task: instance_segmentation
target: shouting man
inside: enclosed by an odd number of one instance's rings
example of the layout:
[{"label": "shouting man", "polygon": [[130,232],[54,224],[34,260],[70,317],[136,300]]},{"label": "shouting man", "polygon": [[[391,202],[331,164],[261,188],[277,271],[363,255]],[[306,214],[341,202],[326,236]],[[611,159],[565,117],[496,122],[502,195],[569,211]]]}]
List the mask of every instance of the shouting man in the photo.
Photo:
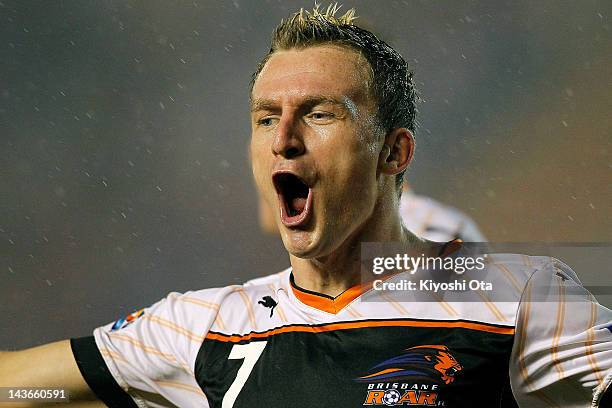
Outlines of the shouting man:
[{"label": "shouting man", "polygon": [[[275,209],[277,224],[292,267],[265,283],[171,294],[152,306],[95,330],[93,336],[60,342],[28,350],[0,354],[0,385],[7,387],[58,387],[67,389],[73,402],[101,400],[109,406],[126,407],[305,407],[412,406],[479,407],[579,407],[604,406],[612,376],[611,314],[584,290],[570,268],[555,259],[514,255],[495,255],[487,258],[486,269],[505,278],[514,301],[448,302],[441,298],[413,303],[385,294],[385,301],[367,301],[375,276],[361,278],[361,242],[398,243],[409,253],[445,257],[460,244],[437,244],[418,239],[402,225],[398,209],[404,173],[414,155],[415,91],[406,61],[393,49],[370,32],[353,24],[354,11],[336,17],[336,7],[296,12],[274,30],[270,51],[254,73],[251,94],[251,147],[253,171],[258,190],[267,204]],[[543,297],[533,289],[537,287],[549,288]],[[385,283],[400,278],[397,274],[386,277]],[[572,292],[572,304],[564,296]]]}]

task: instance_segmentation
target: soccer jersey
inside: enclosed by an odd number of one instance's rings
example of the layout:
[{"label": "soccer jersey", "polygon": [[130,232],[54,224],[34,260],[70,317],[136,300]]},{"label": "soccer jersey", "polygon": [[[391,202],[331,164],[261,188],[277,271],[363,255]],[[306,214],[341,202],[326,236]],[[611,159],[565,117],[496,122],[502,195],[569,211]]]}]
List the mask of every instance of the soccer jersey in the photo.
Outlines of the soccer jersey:
[{"label": "soccer jersey", "polygon": [[429,197],[415,194],[412,190],[404,190],[401,197],[400,202],[399,212],[405,226],[416,235],[425,239],[438,242],[447,242],[458,237],[465,242],[484,242],[486,239],[472,219],[462,212],[455,208],[443,204]]},{"label": "soccer jersey", "polygon": [[[73,339],[72,345],[79,368],[93,391],[110,406],[167,407],[370,407],[404,406],[485,407],[589,407],[598,405],[612,379],[612,314],[585,291],[571,269],[553,258],[516,255],[488,255],[484,275],[508,296],[503,302],[492,301],[485,293],[477,293],[479,301],[446,301],[443,294],[431,293],[429,299],[408,299],[395,292],[381,292],[370,284],[356,285],[334,298],[297,287],[290,268],[262,284],[240,285],[170,295],[150,307],[95,330],[93,338]],[[386,278],[385,283],[401,282],[405,273]]]}]

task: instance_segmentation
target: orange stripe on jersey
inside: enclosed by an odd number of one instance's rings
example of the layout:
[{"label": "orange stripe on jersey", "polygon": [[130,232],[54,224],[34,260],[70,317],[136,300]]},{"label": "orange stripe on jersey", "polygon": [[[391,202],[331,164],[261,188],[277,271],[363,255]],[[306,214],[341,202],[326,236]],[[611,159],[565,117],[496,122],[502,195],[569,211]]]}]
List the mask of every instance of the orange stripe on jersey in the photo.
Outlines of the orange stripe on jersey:
[{"label": "orange stripe on jersey", "polygon": [[391,296],[388,295],[381,291],[380,295],[384,298],[386,302],[392,305],[397,311],[403,315],[408,315],[408,313],[406,309],[399,303],[393,300]]},{"label": "orange stripe on jersey", "polygon": [[356,310],[349,306],[348,307],[347,305],[345,310],[352,316],[358,318],[363,317],[363,315],[362,315]]},{"label": "orange stripe on jersey", "polygon": [[522,293],[523,289],[512,273],[505,265],[497,263],[493,263],[489,264],[492,265],[496,267],[501,270],[503,274],[507,277],[511,284],[515,287],[519,294]]},{"label": "orange stripe on jersey", "polygon": [[525,388],[533,393],[534,396],[547,404],[551,407],[558,407],[555,403],[540,390],[535,390],[528,372],[526,364],[525,349],[527,334],[527,330],[531,308],[531,296],[533,281],[529,281],[525,289],[525,297],[523,301],[524,309],[519,317],[519,323],[521,327],[521,334],[518,346],[519,353],[518,360],[519,368],[525,384]]},{"label": "orange stripe on jersey", "polygon": [[523,380],[527,389],[531,389],[531,380],[526,366],[525,357],[525,353],[526,337],[530,314],[531,304],[531,297],[532,281],[529,282],[525,290],[525,298],[523,302],[523,308],[519,317],[519,324],[522,330],[519,338],[518,347],[519,352],[518,355],[518,363]]},{"label": "orange stripe on jersey", "polygon": [[564,371],[560,361],[558,357],[558,349],[560,338],[562,334],[563,330],[563,325],[565,317],[565,289],[562,283],[560,281],[559,286],[559,299],[557,307],[557,318],[555,331],[552,344],[552,348],[551,352],[552,356],[552,362],[556,369],[559,375],[560,380],[564,378]]},{"label": "orange stripe on jersey", "polygon": [[348,322],[341,322],[315,326],[305,325],[298,325],[284,326],[262,332],[253,332],[243,335],[228,335],[220,333],[210,332],[206,335],[206,339],[227,342],[236,342],[247,341],[253,339],[261,339],[280,334],[293,332],[320,333],[340,330],[381,327],[415,327],[438,328],[461,328],[505,335],[513,335],[515,331],[514,327],[502,326],[498,326],[485,323],[466,321],[438,321],[410,320],[371,320]]},{"label": "orange stripe on jersey", "polygon": [[594,297],[590,294],[591,306],[591,315],[590,320],[587,327],[587,340],[585,344],[586,354],[588,362],[591,367],[592,371],[595,375],[600,386],[604,380],[599,372],[601,372],[594,355],[592,349],[595,336],[595,331],[594,327],[596,322],[597,316],[597,303]]},{"label": "orange stripe on jersey", "polygon": [[180,301],[197,305],[210,309],[215,310],[215,311],[219,310],[220,306],[219,304],[205,301],[200,299],[185,296],[184,296],[177,297],[177,300]]},{"label": "orange stripe on jersey", "polygon": [[[322,311],[333,314],[336,314],[357,298],[372,288],[374,282],[366,282],[355,285],[349,288],[337,296],[334,297],[309,291],[296,285],[294,281],[293,274],[290,277],[290,286],[294,294],[298,300],[307,305]],[[398,274],[389,274],[380,278],[384,281],[393,277]]]},{"label": "orange stripe on jersey", "polygon": [[238,293],[240,293],[239,294],[243,301],[247,310],[247,311],[251,325],[255,328],[257,328],[255,315],[253,310],[252,308],[251,301],[242,288],[238,288],[234,291]]},{"label": "orange stripe on jersey", "polygon": [[214,324],[218,326],[221,330],[226,330],[225,327],[225,325],[221,317],[220,311],[219,314],[218,312],[214,321]]},{"label": "orange stripe on jersey", "polygon": [[171,362],[176,362],[176,358],[171,353],[165,353],[158,349],[153,347],[148,346],[144,344],[140,341],[136,339],[126,335],[117,333],[108,333],[114,339],[123,341],[127,342],[147,353],[159,356]]},{"label": "orange stripe on jersey", "polygon": [[[114,339],[124,341],[130,343],[130,344],[148,354],[156,355],[162,358],[171,363],[180,365],[186,372],[193,373],[190,367],[178,361],[174,355],[167,353],[165,353],[158,349],[150,346],[146,345],[140,341],[129,336],[113,332],[109,334]],[[117,358],[118,354],[114,352],[107,349],[108,355],[118,360],[122,360],[129,364],[131,364],[123,358]]]},{"label": "orange stripe on jersey", "polygon": [[371,284],[360,284],[353,286],[334,298],[313,293],[310,293],[296,286],[295,287],[292,281],[291,287],[296,298],[307,305],[328,313],[336,314],[340,311],[347,305],[371,288]]},{"label": "orange stripe on jersey", "polygon": [[100,348],[99,350],[101,355],[110,357],[114,360],[120,361],[125,363],[129,363],[127,360],[117,353],[104,348]]},{"label": "orange stripe on jersey", "polygon": [[533,266],[532,261],[531,263],[530,257],[526,255],[522,255],[522,257],[524,264],[530,268],[534,267]]},{"label": "orange stripe on jersey", "polygon": [[200,342],[203,340],[203,336],[199,335],[166,319],[162,318],[159,316],[148,314],[150,315],[144,314],[143,318],[151,321],[183,335],[191,340],[196,342]]},{"label": "orange stripe on jersey", "polygon": [[501,321],[508,321],[505,317],[492,301],[481,291],[477,291],[477,293],[483,300],[485,304],[497,319]]},{"label": "orange stripe on jersey", "polygon": [[458,314],[452,306],[441,298],[437,293],[431,292],[430,291],[430,295],[435,298],[437,302],[450,316],[454,316],[455,317],[459,316]]}]

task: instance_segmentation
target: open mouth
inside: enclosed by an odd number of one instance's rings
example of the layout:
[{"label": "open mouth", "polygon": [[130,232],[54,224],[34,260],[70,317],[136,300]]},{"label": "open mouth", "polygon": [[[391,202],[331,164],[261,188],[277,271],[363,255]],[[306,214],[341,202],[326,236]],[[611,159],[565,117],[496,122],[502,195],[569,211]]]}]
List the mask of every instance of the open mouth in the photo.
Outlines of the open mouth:
[{"label": "open mouth", "polygon": [[295,227],[305,223],[309,217],[312,200],[312,190],[306,182],[299,177],[289,172],[279,172],[273,175],[273,181],[280,203],[280,215],[282,223],[288,227]]}]

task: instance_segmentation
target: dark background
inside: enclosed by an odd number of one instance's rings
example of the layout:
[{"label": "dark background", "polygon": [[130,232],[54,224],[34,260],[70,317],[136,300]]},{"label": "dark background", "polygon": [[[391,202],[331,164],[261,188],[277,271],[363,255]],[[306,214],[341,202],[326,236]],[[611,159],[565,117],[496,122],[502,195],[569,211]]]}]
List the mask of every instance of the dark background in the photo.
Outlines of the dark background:
[{"label": "dark background", "polygon": [[[87,335],[95,327],[151,303],[170,292],[229,284],[277,271],[289,264],[279,240],[259,233],[256,217],[256,200],[245,150],[249,137],[248,82],[257,62],[267,52],[269,33],[282,17],[312,2],[278,1],[16,1],[0,0],[0,349],[13,349],[72,336]],[[612,238],[611,204],[612,200],[612,37],[611,32],[612,2],[530,1],[346,1],[344,8],[356,6],[360,24],[373,30],[399,50],[412,65],[422,96],[416,158],[408,177],[417,191],[459,207],[474,218],[491,240],[507,242],[610,242]],[[594,283],[612,279],[608,269],[576,271]]]}]

